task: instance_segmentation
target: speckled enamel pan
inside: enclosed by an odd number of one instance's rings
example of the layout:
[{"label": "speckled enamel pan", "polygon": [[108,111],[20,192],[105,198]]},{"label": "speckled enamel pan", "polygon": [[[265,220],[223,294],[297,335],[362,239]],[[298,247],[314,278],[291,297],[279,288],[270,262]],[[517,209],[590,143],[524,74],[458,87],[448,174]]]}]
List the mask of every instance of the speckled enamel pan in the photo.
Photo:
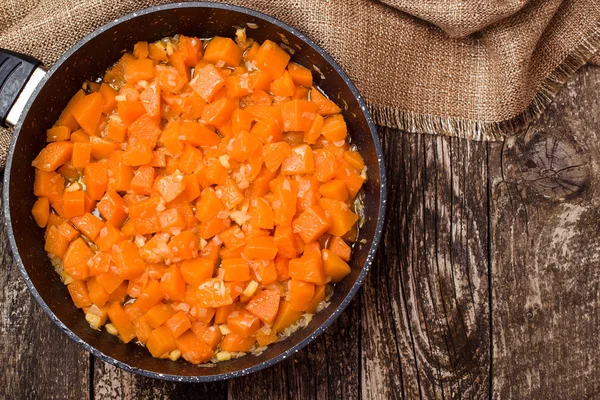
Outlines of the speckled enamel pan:
[{"label": "speckled enamel pan", "polygon": [[[155,6],[116,19],[82,39],[57,61],[47,73],[40,69],[36,70],[34,61],[26,59],[9,73],[0,71],[0,81],[18,78],[18,71],[31,82],[10,91],[10,84],[0,85],[0,112],[4,109],[3,122],[16,124],[5,168],[3,198],[7,229],[14,258],[32,294],[52,321],[72,339],[94,355],[125,370],[150,377],[183,382],[203,382],[221,380],[242,376],[273,365],[295,354],[325,330],[345,309],[359,289],[374,259],[382,232],[385,212],[386,180],[382,151],[375,126],[363,100],[353,83],[332,58],[307,37],[288,25],[266,15],[244,8],[222,4],[196,2]],[[336,286],[329,306],[315,316],[306,328],[299,330],[286,339],[272,345],[259,356],[251,355],[209,367],[192,365],[182,360],[176,362],[152,358],[147,350],[133,343],[125,345],[108,333],[91,330],[80,311],[74,307],[67,291],[52,267],[44,250],[44,231],[37,227],[30,213],[35,199],[32,188],[35,173],[30,163],[45,144],[45,132],[54,122],[71,97],[86,79],[94,80],[118,59],[124,50],[129,49],[138,41],[152,41],[178,33],[195,37],[233,36],[237,27],[247,27],[248,36],[261,42],[270,39],[293,50],[292,60],[306,66],[313,67],[316,83],[330,97],[344,106],[344,115],[353,141],[358,147],[368,168],[368,180],[364,187],[365,222],[361,228],[351,263],[352,273]],[[10,63],[23,56],[0,51],[0,55]]]}]

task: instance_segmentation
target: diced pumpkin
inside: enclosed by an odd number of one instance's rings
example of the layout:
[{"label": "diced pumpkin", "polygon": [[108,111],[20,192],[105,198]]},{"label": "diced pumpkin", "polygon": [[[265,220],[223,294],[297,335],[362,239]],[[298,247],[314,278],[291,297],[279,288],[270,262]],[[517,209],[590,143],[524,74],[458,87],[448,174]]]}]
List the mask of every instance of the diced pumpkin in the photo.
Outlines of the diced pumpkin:
[{"label": "diced pumpkin", "polygon": [[[237,307],[237,303],[233,302],[230,304],[224,305],[216,308],[214,316],[214,323],[219,325],[226,323],[228,316],[233,312],[234,312]],[[231,290],[230,286],[226,282],[225,286],[230,290]],[[232,298],[234,297],[236,296],[232,296]]]},{"label": "diced pumpkin", "polygon": [[126,100],[124,101],[119,101],[117,105],[117,109],[118,115],[125,126],[127,127],[137,120],[138,118],[146,112],[146,110],[142,102],[138,100]]},{"label": "diced pumpkin", "polygon": [[280,333],[282,332],[291,325],[298,321],[302,315],[302,312],[292,309],[291,305],[288,301],[282,300],[279,306],[279,311],[275,320],[274,320],[272,328],[275,332]]},{"label": "diced pumpkin", "polygon": [[126,204],[122,197],[114,190],[108,190],[98,204],[98,210],[101,216],[109,223],[118,228],[122,226],[127,217]]},{"label": "diced pumpkin", "polygon": [[71,131],[69,127],[59,125],[47,130],[46,133],[46,138],[47,142],[69,141],[71,135]]},{"label": "diced pumpkin", "polygon": [[293,223],[293,232],[298,233],[305,243],[309,243],[315,241],[331,227],[335,215],[327,216],[324,210],[319,206],[315,205],[307,209],[296,218]]},{"label": "diced pumpkin", "polygon": [[281,76],[274,80],[270,85],[270,91],[274,96],[285,97],[290,97],[294,94],[295,90],[295,86],[291,76],[288,71],[284,71]]},{"label": "diced pumpkin", "polygon": [[321,135],[324,123],[324,119],[320,114],[316,114],[309,129],[305,132],[304,139],[307,144],[315,144]]},{"label": "diced pumpkin", "polygon": [[59,142],[53,142],[48,144],[37,156],[32,163],[33,166],[42,171],[53,171],[69,161],[70,161],[73,149],[73,143],[66,141],[61,141]]},{"label": "diced pumpkin", "polygon": [[163,294],[158,281],[152,281],[144,288],[139,296],[134,303],[135,307],[141,310],[145,313],[151,309],[154,306],[159,303],[163,300]]},{"label": "diced pumpkin", "polygon": [[142,80],[149,80],[153,78],[155,74],[154,69],[153,61],[150,59],[135,59],[130,61],[125,64],[125,78],[128,83],[136,83]]},{"label": "diced pumpkin", "polygon": [[153,149],[161,134],[161,130],[155,118],[148,113],[144,113],[127,127],[127,134],[128,144],[131,146],[142,140],[146,140],[149,144],[151,150]]},{"label": "diced pumpkin", "polygon": [[144,317],[151,327],[155,329],[162,325],[170,318],[175,314],[175,311],[171,305],[162,302],[149,309],[144,316]]},{"label": "diced pumpkin", "polygon": [[92,146],[91,153],[92,157],[98,160],[109,158],[118,147],[118,144],[109,140],[98,137],[90,137],[90,142]]},{"label": "diced pumpkin", "polygon": [[48,197],[40,197],[34,204],[32,210],[32,214],[36,222],[39,227],[43,228],[47,225],[50,213],[50,203]]},{"label": "diced pumpkin", "polygon": [[137,307],[133,305],[124,307],[124,310],[130,321],[134,329],[135,334],[137,338],[140,342],[146,344],[153,330],[144,317],[144,313]]},{"label": "diced pumpkin", "polygon": [[77,217],[71,218],[72,222],[78,230],[88,238],[93,241],[95,240],[99,232],[103,228],[104,222],[92,214],[87,212],[82,215]]},{"label": "diced pumpkin", "polygon": [[326,297],[326,293],[327,285],[320,285],[315,287],[314,295],[308,306],[304,312],[311,314],[315,313],[321,303],[321,302],[325,301]]},{"label": "diced pumpkin", "polygon": [[359,152],[355,151],[345,151],[343,157],[345,161],[349,164],[355,169],[359,171],[361,171],[365,166],[364,159],[363,161],[362,157]]},{"label": "diced pumpkin", "polygon": [[84,171],[84,181],[86,185],[86,191],[89,197],[93,200],[100,200],[104,194],[108,183],[108,169],[107,164],[98,162],[99,163],[90,163],[85,166]]},{"label": "diced pumpkin", "polygon": [[234,98],[239,98],[250,94],[249,80],[249,76],[247,73],[243,75],[233,75],[226,78],[225,83],[225,87],[227,91],[228,96]]},{"label": "diced pumpkin", "polygon": [[163,131],[159,139],[162,144],[169,152],[172,156],[176,156],[182,151],[184,146],[183,142],[180,138],[180,128],[181,124],[179,120],[174,120],[169,122]]},{"label": "diced pumpkin", "polygon": [[165,299],[173,301],[180,301],[184,300],[185,294],[185,282],[181,272],[178,266],[172,265],[165,271],[161,279],[160,287],[164,295]]},{"label": "diced pumpkin", "polygon": [[99,231],[94,241],[101,251],[111,251],[113,246],[120,241],[125,239],[124,235],[122,234],[120,230],[116,228],[110,223],[106,222]]},{"label": "diced pumpkin", "polygon": [[238,106],[237,102],[232,99],[228,98],[224,98],[208,104],[204,109],[202,115],[202,120],[211,125],[215,126],[219,126],[223,125],[230,119],[233,112]]},{"label": "diced pumpkin", "polygon": [[227,179],[225,184],[217,186],[215,192],[226,209],[230,210],[240,204],[244,199],[244,195],[239,188],[235,182],[231,179]]},{"label": "diced pumpkin", "polygon": [[241,258],[232,258],[228,259],[222,260],[221,267],[223,270],[223,275],[222,279],[227,282],[234,281],[246,281],[250,279],[250,269],[247,261]]},{"label": "diced pumpkin", "polygon": [[310,101],[317,105],[317,111],[320,115],[324,116],[341,113],[341,109],[335,103],[329,99],[324,95],[317,89],[313,88],[310,92]]},{"label": "diced pumpkin", "polygon": [[281,76],[285,70],[291,56],[275,43],[269,40],[265,40],[258,50],[254,61],[257,68],[266,73],[274,80]]},{"label": "diced pumpkin", "polygon": [[155,169],[150,166],[144,165],[139,167],[131,180],[130,189],[138,194],[150,195],[153,185],[155,177]]},{"label": "diced pumpkin", "polygon": [[145,268],[145,264],[139,253],[138,249],[133,242],[127,241],[123,241],[113,246],[112,252],[113,260],[115,263],[117,275],[124,279],[132,279],[136,278],[144,272]]},{"label": "diced pumpkin", "polygon": [[217,326],[208,326],[200,321],[192,323],[192,332],[208,345],[213,351],[217,347],[221,340],[223,336]]},{"label": "diced pumpkin", "polygon": [[293,181],[288,178],[279,178],[270,183],[271,189],[274,195],[274,199],[272,203],[274,212],[274,221],[275,225],[280,225],[287,226],[291,225],[293,217],[296,212],[296,201],[298,190],[298,185],[296,181]]},{"label": "diced pumpkin", "polygon": [[294,131],[308,132],[313,125],[313,121],[316,117],[316,112],[317,108],[315,104],[309,101],[295,99],[288,102],[284,102],[281,106],[281,110],[283,119],[283,129],[285,132]]},{"label": "diced pumpkin", "polygon": [[117,104],[116,95],[117,97],[117,91],[112,88],[111,86],[104,82],[100,84],[98,92],[102,97],[104,106],[102,110],[104,114],[109,114],[112,110],[116,108]]},{"label": "diced pumpkin", "polygon": [[207,64],[202,67],[195,69],[194,76],[190,82],[190,87],[207,103],[211,101],[216,93],[225,86],[226,81],[221,74],[218,68],[217,68],[212,64]]},{"label": "diced pumpkin", "polygon": [[344,202],[337,200],[326,198],[322,198],[319,200],[319,204],[331,217],[331,225],[327,232],[336,236],[342,236],[350,230],[358,220],[358,216],[349,209],[348,205]]},{"label": "diced pumpkin", "polygon": [[296,236],[291,226],[282,226],[280,225],[276,227],[274,234],[274,241],[278,249],[278,253],[281,257],[290,258],[295,258],[300,252]]},{"label": "diced pumpkin", "polygon": [[181,155],[179,164],[181,171],[187,174],[193,174],[201,165],[202,158],[203,158],[201,150],[197,148],[190,145],[186,145]]},{"label": "diced pumpkin", "polygon": [[62,126],[67,126],[71,132],[75,131],[79,126],[72,113],[74,107],[80,100],[86,96],[86,93],[81,89],[76,92],[76,93],[69,101],[67,105],[61,114],[57,121],[57,125]]},{"label": "diced pumpkin", "polygon": [[245,307],[247,310],[267,324],[272,324],[276,317],[279,309],[280,293],[277,291],[266,289],[255,294]]},{"label": "diced pumpkin", "polygon": [[321,134],[328,140],[334,142],[344,141],[346,137],[347,133],[347,127],[342,115],[334,115],[336,116],[329,117],[325,119],[323,126],[321,130]]},{"label": "diced pumpkin", "polygon": [[211,347],[191,331],[187,331],[180,336],[175,340],[177,347],[181,353],[182,357],[187,361],[193,364],[200,364],[211,359],[214,353]]},{"label": "diced pumpkin", "polygon": [[320,186],[319,191],[323,197],[338,200],[344,202],[348,199],[348,192],[345,184],[343,181],[334,179],[328,182],[324,183]]},{"label": "diced pumpkin", "polygon": [[263,229],[273,229],[274,223],[274,216],[272,207],[262,198],[252,200],[249,210],[250,222],[253,227]]},{"label": "diced pumpkin", "polygon": [[222,280],[217,278],[213,278],[207,280],[198,286],[195,297],[199,306],[204,308],[217,307],[232,304],[233,302],[229,288],[227,288]]},{"label": "diced pumpkin", "polygon": [[281,172],[286,175],[306,174],[310,174],[314,172],[315,166],[312,149],[308,145],[304,144],[292,148],[290,154],[283,161],[281,167]]},{"label": "diced pumpkin", "polygon": [[83,280],[87,278],[89,273],[89,269],[87,264],[88,260],[92,258],[93,254],[92,251],[82,238],[78,238],[69,245],[64,255],[63,262],[63,267],[66,273],[75,279]]},{"label": "diced pumpkin", "polygon": [[200,197],[196,203],[196,211],[195,216],[202,222],[207,222],[217,217],[217,216],[221,211],[225,210],[225,207],[211,186],[203,191]]},{"label": "diced pumpkin", "polygon": [[331,282],[336,283],[340,281],[347,275],[351,272],[349,265],[332,251],[325,249],[322,252],[323,265],[325,274],[331,279]]},{"label": "diced pumpkin", "polygon": [[152,145],[148,140],[144,139],[140,139],[134,144],[130,144],[127,149],[123,153],[123,163],[128,166],[140,166],[149,163],[152,159]]},{"label": "diced pumpkin", "polygon": [[249,312],[244,310],[238,310],[240,311],[235,311],[230,314],[227,319],[227,325],[232,332],[237,334],[242,337],[246,338],[252,335],[260,328],[261,324],[260,320],[255,316]]},{"label": "diced pumpkin", "polygon": [[255,344],[256,340],[254,337],[249,337],[245,338],[233,332],[226,335],[222,340],[220,346],[222,350],[232,352],[249,352]]},{"label": "diced pumpkin", "polygon": [[89,278],[86,282],[89,295],[90,299],[95,305],[99,307],[103,307],[109,299],[109,295],[104,289],[96,280],[95,278]]},{"label": "diced pumpkin", "polygon": [[331,239],[329,246],[329,250],[331,251],[339,257],[344,261],[349,263],[351,256],[351,248],[341,237],[335,236]]},{"label": "diced pumpkin", "polygon": [[88,143],[90,142],[90,136],[81,129],[79,129],[71,133],[70,141],[73,143],[79,142]]},{"label": "diced pumpkin", "polygon": [[90,307],[92,304],[85,282],[79,280],[75,280],[67,286],[67,288],[75,306],[78,308],[83,308]]},{"label": "diced pumpkin", "polygon": [[179,131],[179,135],[188,143],[194,146],[216,146],[220,141],[219,136],[204,125],[194,121],[183,121],[180,126]]},{"label": "diced pumpkin", "polygon": [[133,177],[133,172],[132,168],[124,163],[122,151],[115,151],[108,161],[107,166],[108,177],[107,186],[107,190],[113,190],[120,192],[128,191],[130,188],[130,184]]},{"label": "diced pumpkin", "polygon": [[50,200],[56,200],[61,198],[64,190],[64,178],[59,174],[53,171],[44,171],[36,169],[34,183],[34,195],[38,197],[46,197]]},{"label": "diced pumpkin", "polygon": [[307,87],[311,87],[313,82],[312,75],[310,70],[296,63],[290,62],[287,67],[287,69],[293,81],[297,85]]},{"label": "diced pumpkin", "polygon": [[167,357],[169,353],[178,348],[174,338],[169,332],[168,328],[162,326],[153,330],[148,339],[146,343],[147,350],[149,350],[153,357],[159,358],[163,358]]},{"label": "diced pumpkin", "polygon": [[96,281],[110,294],[111,294],[120,287],[124,280],[116,275],[110,271],[103,273],[96,276]]},{"label": "diced pumpkin", "polygon": [[208,259],[202,258],[194,258],[196,259],[187,260],[183,261],[180,268],[181,273],[185,282],[191,285],[195,286],[199,286],[203,282],[208,279],[212,277],[214,270],[213,262]]},{"label": "diced pumpkin", "polygon": [[327,182],[334,178],[338,172],[338,163],[334,155],[327,150],[323,149],[318,149],[313,152],[314,164],[314,176],[321,182]]},{"label": "diced pumpkin", "polygon": [[171,252],[172,258],[174,261],[187,260],[195,258],[198,254],[199,244],[199,240],[197,236],[189,230],[187,230],[182,232],[171,238],[169,244],[169,248]]},{"label": "diced pumpkin", "polygon": [[62,166],[57,169],[57,172],[65,178],[65,179],[70,180],[77,180],[80,176],[81,175],[80,171],[76,168],[70,163],[68,162]]},{"label": "diced pumpkin", "polygon": [[315,284],[308,282],[306,282],[292,278],[290,282],[290,289],[289,287],[290,295],[289,301],[291,309],[298,311],[305,311],[310,304],[314,296],[315,292]]},{"label": "diced pumpkin", "polygon": [[201,238],[205,239],[209,239],[219,234],[229,227],[232,221],[228,218],[224,219],[216,217],[208,221],[201,223],[199,229],[199,233]]},{"label": "diced pumpkin", "polygon": [[92,147],[91,143],[83,143],[79,142],[73,144],[72,153],[71,163],[73,167],[83,169],[90,161]]},{"label": "diced pumpkin", "polygon": [[102,94],[95,92],[85,96],[75,103],[71,111],[71,113],[79,126],[89,135],[95,135],[104,107],[104,100]]},{"label": "diced pumpkin", "polygon": [[204,54],[204,60],[216,64],[222,63],[224,66],[235,67],[239,65],[242,58],[242,50],[232,39],[223,37],[216,36],[211,39],[206,48]]},{"label": "diced pumpkin", "polygon": [[320,285],[326,283],[326,278],[321,257],[321,252],[319,248],[319,245],[313,242],[306,245],[305,247],[304,254],[299,258],[291,259],[289,263],[289,276],[306,282],[311,282]]},{"label": "diced pumpkin", "polygon": [[135,338],[135,331],[133,326],[129,320],[127,315],[120,304],[115,302],[111,304],[107,311],[108,316],[111,322],[115,327],[121,339],[124,343],[128,343]]},{"label": "diced pumpkin", "polygon": [[249,239],[244,249],[243,254],[245,258],[252,259],[267,259],[271,260],[274,259],[278,251],[278,249],[272,236],[262,236],[260,237],[253,237]]}]

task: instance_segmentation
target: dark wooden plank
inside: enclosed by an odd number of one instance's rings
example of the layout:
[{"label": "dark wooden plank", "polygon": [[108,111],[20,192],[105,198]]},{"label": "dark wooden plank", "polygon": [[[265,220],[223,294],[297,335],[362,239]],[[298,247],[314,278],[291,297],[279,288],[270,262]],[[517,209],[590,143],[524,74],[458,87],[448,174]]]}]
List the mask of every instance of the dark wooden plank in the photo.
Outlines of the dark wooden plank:
[{"label": "dark wooden plank", "polygon": [[493,179],[492,231],[493,301],[494,374],[493,393],[495,398],[594,398],[600,393],[600,356],[600,323],[598,310],[600,245],[598,238],[600,210],[600,112],[600,69],[588,67],[565,87],[543,117],[532,126],[525,135],[510,139],[503,145],[492,145],[490,163]]},{"label": "dark wooden plank", "polygon": [[[0,293],[0,370],[0,398],[28,399],[33,398],[63,398],[84,399],[88,398],[90,387],[88,378],[90,357],[83,349],[69,339],[49,320],[29,293],[17,267],[13,262],[5,230],[1,228],[0,233]],[[0,210],[0,220],[4,219]]]},{"label": "dark wooden plank", "polygon": [[389,179],[388,214],[383,246],[364,288],[362,338],[363,348],[362,393],[365,398],[405,398],[487,397],[489,390],[490,341],[489,335],[487,153],[486,144],[439,137],[404,134],[384,129],[381,134],[384,143]]},{"label": "dark wooden plank", "polygon": [[205,384],[171,382],[148,378],[130,373],[108,364],[99,359],[95,359],[93,378],[94,382],[93,397],[97,399],[116,399],[120,400],[131,399],[170,399],[205,398],[217,400],[223,400],[227,398],[226,382],[209,383]]}]

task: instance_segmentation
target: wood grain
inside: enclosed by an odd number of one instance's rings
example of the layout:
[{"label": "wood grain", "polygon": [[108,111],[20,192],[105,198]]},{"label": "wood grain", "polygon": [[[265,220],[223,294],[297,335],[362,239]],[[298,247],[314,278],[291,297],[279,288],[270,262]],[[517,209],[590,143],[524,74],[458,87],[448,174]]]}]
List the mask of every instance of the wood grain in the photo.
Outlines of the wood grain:
[{"label": "wood grain", "polygon": [[487,155],[486,144],[439,137],[404,134],[386,130],[382,132],[390,181],[388,204],[387,227],[378,260],[370,274],[364,289],[363,326],[363,398],[440,398],[461,396],[479,398],[487,396],[490,359],[488,270]]},{"label": "wood grain", "polygon": [[120,400],[151,399],[168,399],[207,398],[213,400],[223,400],[227,398],[226,382],[220,382],[204,384],[200,383],[186,384],[157,380],[130,373],[108,364],[99,359],[95,359],[93,377],[93,399],[116,399]]},{"label": "wood grain", "polygon": [[600,69],[588,67],[564,89],[544,117],[531,126],[526,134],[494,146],[490,163],[494,196],[492,205],[493,325],[494,360],[493,365],[493,394],[495,398],[545,398],[568,399],[597,397],[600,392],[600,356],[600,323],[598,310],[600,246],[598,235],[600,224],[600,131]]}]

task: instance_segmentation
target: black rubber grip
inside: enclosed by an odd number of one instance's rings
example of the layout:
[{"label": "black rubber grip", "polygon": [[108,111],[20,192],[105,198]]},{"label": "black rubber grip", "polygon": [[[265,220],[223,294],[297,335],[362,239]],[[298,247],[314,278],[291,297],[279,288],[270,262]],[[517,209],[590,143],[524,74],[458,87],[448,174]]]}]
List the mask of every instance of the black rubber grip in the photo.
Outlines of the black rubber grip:
[{"label": "black rubber grip", "polygon": [[6,118],[11,108],[17,99],[19,95],[25,86],[29,78],[40,62],[36,59],[32,57],[2,49],[0,49],[0,125],[7,127]]}]

